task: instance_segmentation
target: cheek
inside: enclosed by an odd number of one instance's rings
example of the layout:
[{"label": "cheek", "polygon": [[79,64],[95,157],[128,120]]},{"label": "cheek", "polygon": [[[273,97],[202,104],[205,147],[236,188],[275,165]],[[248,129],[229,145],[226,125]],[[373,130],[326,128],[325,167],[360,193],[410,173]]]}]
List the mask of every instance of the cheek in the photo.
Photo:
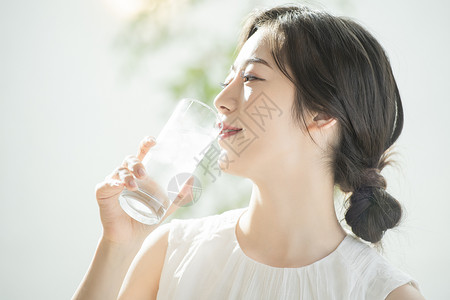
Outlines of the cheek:
[{"label": "cheek", "polygon": [[252,87],[248,85],[246,85],[244,84],[243,92],[244,94],[244,99],[248,100],[246,101],[251,101],[252,96],[253,98],[254,91]]},{"label": "cheek", "polygon": [[239,140],[237,135],[234,140],[229,139],[218,141],[222,148],[221,157],[218,162],[221,170],[227,173],[245,177],[252,176],[251,172],[267,171],[269,169],[283,163],[283,161],[292,161],[293,157],[298,155],[296,149],[298,149],[298,136],[286,129],[286,125],[277,124],[279,126],[272,126],[263,132],[259,132],[257,138],[252,134],[248,134],[242,135]]},{"label": "cheek", "polygon": [[235,158],[247,161],[252,161],[271,160],[283,155],[291,149],[296,141],[295,137],[292,136],[292,133],[287,123],[280,119],[281,120],[272,120],[272,122],[267,122],[265,127],[263,129],[250,131],[249,129],[243,134],[239,136],[237,134],[235,141],[227,140],[228,144],[227,151],[228,155],[232,154]]},{"label": "cheek", "polygon": [[292,133],[289,129],[289,126],[280,120],[280,123],[273,122],[272,126],[268,126],[265,131],[261,136],[258,141],[261,145],[257,145],[264,148],[265,156],[270,157],[276,157],[280,155],[283,155],[292,148],[292,147],[296,141]]}]

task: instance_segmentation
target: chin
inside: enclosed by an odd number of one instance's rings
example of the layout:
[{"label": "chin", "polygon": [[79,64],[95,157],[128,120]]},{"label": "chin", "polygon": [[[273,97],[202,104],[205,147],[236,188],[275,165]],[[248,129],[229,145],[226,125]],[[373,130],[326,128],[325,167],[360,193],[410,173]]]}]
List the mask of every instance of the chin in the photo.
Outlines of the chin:
[{"label": "chin", "polygon": [[248,171],[255,168],[252,168],[253,160],[247,155],[242,155],[238,156],[231,150],[227,150],[223,149],[221,153],[221,157],[229,158],[228,160],[219,158],[217,163],[221,171],[228,174],[237,176],[245,178],[249,178]]},{"label": "chin", "polygon": [[238,168],[237,164],[228,164],[230,165],[223,164],[219,162],[219,166],[222,173],[226,173],[227,174],[236,176],[241,177],[246,177],[246,174],[240,170]]}]

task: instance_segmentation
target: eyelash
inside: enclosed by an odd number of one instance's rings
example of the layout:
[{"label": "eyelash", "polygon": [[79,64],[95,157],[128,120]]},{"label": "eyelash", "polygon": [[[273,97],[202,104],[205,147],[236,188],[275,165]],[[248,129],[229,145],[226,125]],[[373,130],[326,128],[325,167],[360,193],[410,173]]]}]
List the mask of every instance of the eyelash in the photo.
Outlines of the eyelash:
[{"label": "eyelash", "polygon": [[[258,80],[264,80],[252,75],[245,75],[243,70],[240,75],[240,77],[244,79],[244,83],[249,81]],[[223,89],[230,83],[228,82],[223,82],[219,84],[222,88]]]},{"label": "eyelash", "polygon": [[222,89],[226,88],[226,86],[230,83],[222,82],[218,84],[220,85]]}]

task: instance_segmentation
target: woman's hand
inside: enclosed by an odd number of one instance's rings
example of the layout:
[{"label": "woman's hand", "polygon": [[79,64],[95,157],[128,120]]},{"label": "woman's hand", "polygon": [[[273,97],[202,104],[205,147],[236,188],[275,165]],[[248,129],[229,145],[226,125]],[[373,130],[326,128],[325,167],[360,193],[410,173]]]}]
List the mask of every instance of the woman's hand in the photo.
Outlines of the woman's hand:
[{"label": "woman's hand", "polygon": [[[96,197],[100,210],[100,215],[103,228],[103,234],[102,239],[105,241],[119,244],[140,243],[160,224],[150,225],[145,225],[135,220],[125,213],[119,204],[118,199],[121,193],[125,188],[131,191],[137,190],[136,180],[145,181],[151,181],[142,163],[143,159],[147,153],[156,143],[154,137],[147,137],[141,141],[138,152],[136,156],[129,156],[124,159],[123,163],[101,182],[96,187]],[[176,205],[172,205],[161,222],[168,216],[176,210]]]},{"label": "woman's hand", "polygon": [[[103,235],[99,242],[93,259],[84,278],[74,295],[72,299],[116,299],[130,265],[141,247],[143,242],[150,233],[160,225],[158,224],[150,226],[136,221],[125,213],[120,206],[118,199],[124,188],[133,191],[138,188],[135,184],[138,180],[141,188],[147,188],[152,191],[166,193],[161,187],[146,174],[144,166],[141,162],[147,153],[156,143],[155,138],[149,137],[141,141],[137,156],[128,156],[119,167],[96,186],[96,196],[100,211],[101,220],[103,227]],[[179,206],[191,200],[192,190],[193,177],[181,190],[178,196],[170,207],[160,223],[168,216],[176,210]],[[161,236],[161,232],[167,232],[167,227],[158,233],[155,231],[156,236],[150,237],[150,241],[161,240],[162,242],[156,243],[153,250],[154,259],[160,263],[162,268],[162,260],[157,257],[164,257],[165,237]],[[149,271],[158,274],[154,277],[159,279],[160,270],[157,268]]]}]

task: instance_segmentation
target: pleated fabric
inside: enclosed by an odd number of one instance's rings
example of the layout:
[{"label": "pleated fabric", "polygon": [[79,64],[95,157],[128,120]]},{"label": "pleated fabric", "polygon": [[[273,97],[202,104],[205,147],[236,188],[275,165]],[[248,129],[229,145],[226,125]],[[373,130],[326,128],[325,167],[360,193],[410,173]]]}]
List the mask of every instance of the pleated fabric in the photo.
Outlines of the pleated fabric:
[{"label": "pleated fabric", "polygon": [[179,299],[184,300],[193,299],[197,300],[206,299],[247,299],[268,300],[281,299],[324,300],[361,299],[374,300],[385,299],[390,292],[401,285],[410,283],[418,289],[418,283],[410,276],[392,265],[374,249],[349,234],[345,238],[334,251],[322,259],[304,267],[294,268],[279,268],[263,264],[252,259],[243,252],[236,238],[235,230],[237,221],[247,208],[241,208],[228,211],[219,215],[184,220],[172,219],[168,242],[168,247],[161,276],[157,300]]}]

